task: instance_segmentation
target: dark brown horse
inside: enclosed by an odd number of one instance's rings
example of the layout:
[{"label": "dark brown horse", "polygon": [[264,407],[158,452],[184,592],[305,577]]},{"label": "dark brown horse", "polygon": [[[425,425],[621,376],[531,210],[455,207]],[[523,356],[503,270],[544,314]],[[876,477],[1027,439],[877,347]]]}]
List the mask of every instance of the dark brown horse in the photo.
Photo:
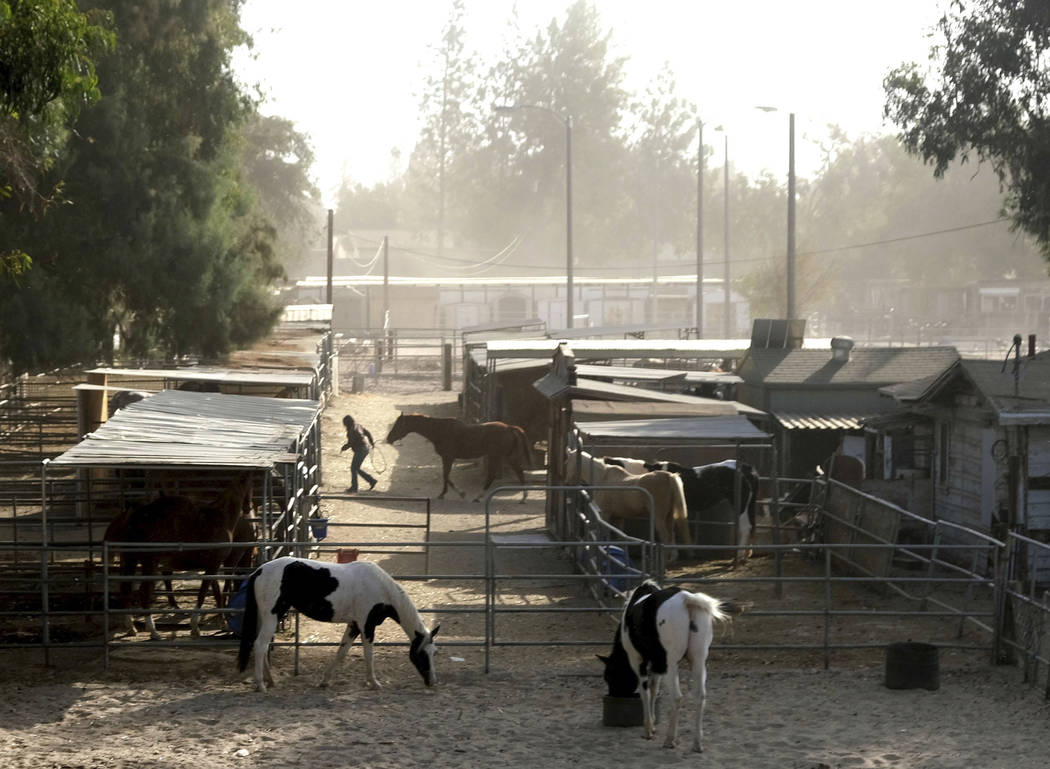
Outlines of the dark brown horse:
[{"label": "dark brown horse", "polygon": [[[242,512],[248,507],[252,485],[250,473],[242,473],[209,505],[196,505],[189,497],[164,495],[116,520],[110,525],[105,536],[108,540],[132,543],[222,543],[227,547],[196,549],[126,551],[120,552],[120,574],[130,578],[140,565],[143,577],[140,589],[140,604],[146,612],[146,624],[152,638],[160,638],[149,610],[157,575],[178,570],[202,570],[207,574],[215,575],[235,557],[239,562],[244,548],[232,548],[232,542],[246,536],[241,521]],[[224,605],[219,584],[216,579],[203,579],[197,596],[196,609],[200,609],[210,586],[218,607]],[[130,608],[131,581],[124,581],[121,586],[122,602],[125,608]],[[191,630],[194,637],[198,636],[199,612],[192,615]],[[135,628],[128,614],[128,634],[135,635]]]},{"label": "dark brown horse", "polygon": [[[507,460],[523,487],[525,482],[523,469],[531,468],[528,443],[524,431],[520,427],[496,421],[469,425],[456,418],[438,418],[417,414],[401,413],[387,435],[387,442],[392,443],[414,432],[429,440],[443,463],[443,487],[437,499],[443,498],[449,486],[465,499],[465,493],[455,486],[449,476],[454,460],[486,457],[488,469],[486,482],[474,501],[478,501],[502,470],[502,461]],[[522,502],[526,501],[527,491],[523,490]]]}]

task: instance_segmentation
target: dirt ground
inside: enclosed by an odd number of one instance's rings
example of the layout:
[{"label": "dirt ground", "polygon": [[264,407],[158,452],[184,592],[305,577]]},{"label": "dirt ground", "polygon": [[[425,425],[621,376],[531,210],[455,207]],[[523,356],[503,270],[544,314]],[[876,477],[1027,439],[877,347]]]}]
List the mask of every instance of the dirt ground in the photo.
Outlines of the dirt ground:
[{"label": "dirt ground", "polygon": [[[437,381],[386,381],[380,386],[370,378],[365,393],[336,395],[323,416],[324,510],[331,522],[318,557],[333,561],[340,543],[350,543],[397,576],[429,622],[440,622],[437,688],[425,689],[399,645],[377,650],[378,691],[366,690],[360,649],[355,649],[330,689],[316,685],[334,648],[304,648],[297,663],[290,648],[276,648],[272,659],[279,686],[261,695],[235,671],[233,650],[196,644],[180,631],[178,648],[158,648],[145,641],[117,646],[107,671],[97,651],[56,653],[53,667],[42,666],[39,653],[6,652],[0,687],[0,765],[14,769],[172,767],[489,767],[515,769],[539,766],[587,769],[691,763],[708,767],[814,769],[821,767],[1045,768],[1050,712],[1038,692],[1019,684],[1016,669],[991,666],[976,653],[944,653],[938,690],[885,688],[881,660],[876,652],[837,658],[830,671],[811,653],[714,651],[709,664],[704,756],[687,752],[692,733],[690,701],[683,708],[679,749],[666,750],[641,738],[641,729],[603,727],[599,647],[497,646],[488,673],[484,673],[481,570],[485,507],[469,500],[483,482],[481,464],[457,463],[452,475],[469,495],[431,501],[429,579],[423,578],[426,562],[420,546],[423,530],[396,528],[425,522],[423,498],[438,495],[441,467],[428,442],[413,434],[394,446],[382,442],[398,411],[457,416],[456,393],[439,391]],[[502,551],[497,569],[522,578],[506,580],[499,593],[502,606],[566,609],[592,606],[563,552],[547,549]],[[507,643],[555,637],[584,641],[611,639],[613,623],[605,614],[558,612],[498,615],[497,641]],[[812,621],[759,615],[760,607],[806,605],[802,591],[775,602],[767,584],[735,583],[734,596],[756,600],[756,616],[741,618],[718,643],[758,643],[810,637]],[[377,489],[351,497],[342,493],[349,484],[349,456],[339,452],[346,412],[368,428],[381,444],[365,468],[378,476]],[[509,537],[533,534],[543,526],[543,494],[532,492],[526,505],[511,495],[495,498],[489,512],[493,531]],[[304,621],[299,628],[303,639],[335,642],[342,628]],[[769,574],[771,558],[754,560],[736,576]],[[380,629],[380,640],[403,641],[399,628],[389,622]]]}]

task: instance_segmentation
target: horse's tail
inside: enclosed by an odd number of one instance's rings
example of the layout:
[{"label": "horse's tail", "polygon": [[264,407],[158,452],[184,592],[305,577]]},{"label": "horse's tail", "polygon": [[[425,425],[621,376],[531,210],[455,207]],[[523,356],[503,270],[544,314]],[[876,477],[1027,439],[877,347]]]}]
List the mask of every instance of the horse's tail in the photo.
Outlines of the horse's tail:
[{"label": "horse's tail", "polygon": [[522,458],[522,466],[528,470],[532,470],[531,451],[528,439],[524,429],[519,426],[513,426],[513,430],[517,449]]},{"label": "horse's tail", "polygon": [[260,573],[260,569],[256,569],[250,576],[247,584],[238,657],[238,670],[243,673],[247,667],[252,647],[258,635],[259,629],[258,614],[258,603],[255,593],[255,583]]},{"label": "horse's tail", "polygon": [[683,480],[679,474],[671,473],[673,479],[672,508],[672,523],[676,531],[676,537],[681,544],[692,545],[691,535],[689,530],[688,511],[685,499]]},{"label": "horse's tail", "polygon": [[748,518],[753,531],[756,524],[756,512],[758,492],[761,481],[760,477],[755,467],[745,462],[740,462],[739,467],[747,481],[749,497],[747,508]]},{"label": "horse's tail", "polygon": [[[110,521],[103,535],[103,541],[108,542],[116,541],[119,542],[127,539],[126,535],[127,527],[131,513],[131,510],[124,508]],[[111,550],[111,556],[119,556],[119,554],[113,554]]]},{"label": "horse's tail", "polygon": [[740,615],[752,606],[752,602],[742,602],[731,600],[722,600],[700,592],[694,593],[687,592],[685,596],[685,604],[690,613],[698,612],[709,615],[713,621],[725,622],[736,616]]}]

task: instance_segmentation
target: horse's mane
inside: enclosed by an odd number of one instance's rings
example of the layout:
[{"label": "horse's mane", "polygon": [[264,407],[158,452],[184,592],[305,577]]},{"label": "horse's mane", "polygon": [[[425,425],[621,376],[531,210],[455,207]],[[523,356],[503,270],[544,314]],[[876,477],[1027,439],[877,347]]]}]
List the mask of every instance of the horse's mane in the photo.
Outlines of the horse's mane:
[{"label": "horse's mane", "polygon": [[428,632],[414,603],[404,590],[391,575],[376,564],[369,561],[358,561],[357,564],[366,564],[369,571],[382,588],[385,594],[385,598],[389,599],[394,609],[397,613],[398,621],[403,630],[410,639],[415,632]]}]

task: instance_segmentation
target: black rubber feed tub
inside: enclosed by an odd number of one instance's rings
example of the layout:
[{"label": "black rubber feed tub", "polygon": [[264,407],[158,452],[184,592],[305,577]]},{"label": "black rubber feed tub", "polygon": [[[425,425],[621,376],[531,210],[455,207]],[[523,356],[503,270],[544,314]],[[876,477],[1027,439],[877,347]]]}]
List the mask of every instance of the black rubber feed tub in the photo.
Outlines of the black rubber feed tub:
[{"label": "black rubber feed tub", "polygon": [[939,650],[937,646],[925,643],[908,641],[893,643],[886,647],[885,686],[891,689],[906,689],[923,688],[929,690],[939,689]]},{"label": "black rubber feed tub", "polygon": [[622,727],[628,727],[641,726],[643,722],[643,716],[641,698],[637,695],[626,697],[617,697],[607,695],[603,696],[603,726]]}]

